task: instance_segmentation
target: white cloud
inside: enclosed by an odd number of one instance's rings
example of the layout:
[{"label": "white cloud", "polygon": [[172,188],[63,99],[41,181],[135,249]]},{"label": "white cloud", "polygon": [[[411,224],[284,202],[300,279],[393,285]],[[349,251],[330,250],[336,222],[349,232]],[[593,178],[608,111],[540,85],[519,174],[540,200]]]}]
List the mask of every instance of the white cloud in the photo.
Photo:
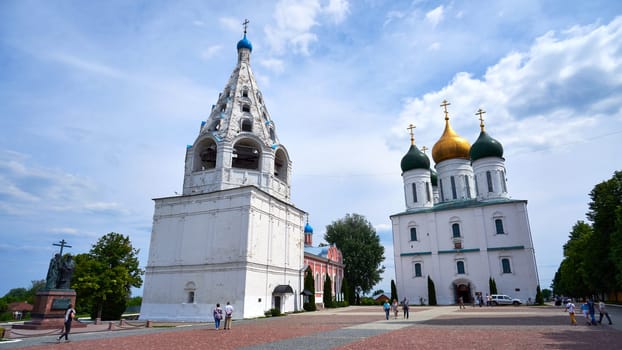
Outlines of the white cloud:
[{"label": "white cloud", "polygon": [[442,4],[434,9],[426,13],[425,18],[434,26],[438,25],[443,19],[444,17],[444,8]]},{"label": "white cloud", "polygon": [[272,58],[268,59],[263,59],[258,62],[260,65],[276,73],[282,73],[284,70],[284,64],[283,60]]},{"label": "white cloud", "polygon": [[[417,125],[415,135],[420,147],[424,142],[430,149],[442,131],[443,115],[439,103],[445,99],[452,103],[449,108],[452,127],[456,129],[466,131],[472,143],[479,132],[475,111],[481,107],[487,110],[486,124],[495,126],[488,129],[491,134],[504,140],[504,144],[514,149],[521,148],[530,149],[549,148],[582,139],[586,135],[585,131],[596,128],[607,118],[622,119],[622,114],[614,102],[622,100],[622,65],[618,53],[622,48],[622,18],[618,18],[609,24],[588,30],[583,27],[575,28],[560,35],[550,32],[537,39],[528,51],[511,53],[489,68],[481,79],[464,72],[456,74],[450,84],[438,90],[410,100],[406,103],[398,122],[393,129],[394,134],[404,137],[403,126],[413,122]],[[437,132],[431,137],[423,136],[430,127]]]},{"label": "white cloud", "polygon": [[61,52],[56,52],[47,56],[51,59],[87,73],[99,75],[114,78],[124,78],[125,74],[119,70],[101,63],[95,61],[82,58],[72,54]]},{"label": "white cloud", "polygon": [[219,20],[220,24],[227,29],[233,32],[239,33],[242,27],[242,20],[241,22],[238,18],[230,17],[220,17]]},{"label": "white cloud", "polygon": [[203,59],[207,60],[213,57],[222,51],[222,46],[220,45],[214,45],[209,47],[202,51],[200,55]]},{"label": "white cloud", "polygon": [[273,51],[279,54],[283,53],[288,48],[297,53],[305,55],[310,55],[310,46],[319,39],[316,34],[312,31],[315,26],[321,25],[322,17],[325,14],[327,18],[338,24],[344,20],[349,12],[349,5],[347,1],[343,0],[331,0],[326,7],[322,7],[319,0],[305,0],[301,1],[287,0],[282,0],[277,3],[274,12],[274,24],[266,25],[264,29],[269,44]]},{"label": "white cloud", "polygon": [[324,12],[333,18],[335,23],[341,23],[349,13],[349,4],[347,0],[329,0],[329,4],[324,8]]},{"label": "white cloud", "polygon": [[59,228],[52,228],[51,227],[50,232],[55,233],[60,233],[72,235],[75,235],[79,233],[79,230],[75,228],[66,227],[63,227]]}]

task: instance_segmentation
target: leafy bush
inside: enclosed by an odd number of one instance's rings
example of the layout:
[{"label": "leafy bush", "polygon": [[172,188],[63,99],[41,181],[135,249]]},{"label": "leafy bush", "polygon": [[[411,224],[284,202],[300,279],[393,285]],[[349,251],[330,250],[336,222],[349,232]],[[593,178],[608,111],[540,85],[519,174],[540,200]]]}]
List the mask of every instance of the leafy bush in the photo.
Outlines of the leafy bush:
[{"label": "leafy bush", "polygon": [[348,301],[344,301],[346,300],[342,301],[336,302],[336,307],[345,307],[349,306],[349,305]]},{"label": "leafy bush", "polygon": [[270,311],[272,316],[279,316],[281,315],[281,311],[280,310],[276,308],[272,308]]},{"label": "leafy bush", "polygon": [[380,304],[373,299],[374,298],[366,297],[362,297],[361,300],[360,304],[363,305],[378,305]]},{"label": "leafy bush", "polygon": [[268,310],[264,312],[265,317],[269,317],[272,316],[272,310]]}]

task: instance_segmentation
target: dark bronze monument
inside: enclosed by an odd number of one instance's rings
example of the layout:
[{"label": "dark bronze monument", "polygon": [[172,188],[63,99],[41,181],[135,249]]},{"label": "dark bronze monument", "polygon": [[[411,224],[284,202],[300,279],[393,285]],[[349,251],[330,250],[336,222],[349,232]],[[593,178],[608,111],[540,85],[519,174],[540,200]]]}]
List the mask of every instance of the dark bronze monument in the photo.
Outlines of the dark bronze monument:
[{"label": "dark bronze monument", "polygon": [[[62,328],[64,325],[65,312],[69,304],[75,305],[76,297],[76,291],[70,288],[71,278],[75,267],[75,263],[70,253],[63,256],[63,247],[70,247],[64,239],[59,242],[53,244],[60,247],[60,253],[56,253],[50,262],[46,278],[46,284],[44,289],[37,292],[31,316],[31,321],[26,322],[22,325],[14,325],[13,328],[20,329],[49,329]],[[85,327],[86,325],[77,322],[72,325],[74,327]]]}]

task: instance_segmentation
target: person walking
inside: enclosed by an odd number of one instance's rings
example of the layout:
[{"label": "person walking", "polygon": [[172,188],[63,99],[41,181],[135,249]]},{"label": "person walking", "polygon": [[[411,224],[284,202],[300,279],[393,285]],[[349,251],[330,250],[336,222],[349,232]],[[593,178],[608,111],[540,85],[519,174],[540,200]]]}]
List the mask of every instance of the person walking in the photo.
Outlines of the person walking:
[{"label": "person walking", "polygon": [[234,309],[232,305],[230,305],[230,301],[229,303],[228,301],[225,307],[225,320],[224,329],[227,330],[231,330],[232,316]]},{"label": "person walking", "polygon": [[570,301],[567,302],[565,312],[566,310],[569,314],[571,325],[576,325],[577,323],[575,316],[575,305]]},{"label": "person walking", "polygon": [[581,309],[586,321],[587,326],[588,325],[591,325],[589,314],[589,306],[586,300],[587,299],[584,299],[582,304],[581,305]]},{"label": "person walking", "polygon": [[408,319],[409,317],[409,300],[405,297],[402,302],[403,311],[404,319]]},{"label": "person walking", "polygon": [[386,320],[389,320],[389,318],[391,306],[388,301],[389,300],[385,300],[384,305],[383,303],[383,308],[385,312],[386,316]]},{"label": "person walking", "polygon": [[67,309],[65,313],[64,324],[64,328],[63,332],[59,337],[57,340],[57,343],[60,343],[61,339],[65,336],[65,342],[69,342],[68,336],[70,332],[72,322],[75,317],[75,309],[73,309],[72,304],[69,304]]},{"label": "person walking", "polygon": [[606,317],[609,322],[609,325],[612,325],[612,322],[610,317],[607,311],[606,310],[605,304],[603,300],[600,300],[598,304],[598,308],[600,316],[598,323],[601,324],[603,324],[602,323],[603,316],[607,316]]},{"label": "person walking", "polygon": [[597,323],[595,317],[595,307],[594,302],[591,298],[589,299],[588,300],[588,308],[590,317],[590,321],[591,325],[597,325]]},{"label": "person walking", "polygon": [[393,311],[394,315],[394,319],[396,319],[398,318],[399,308],[398,301],[395,299],[393,299],[392,307],[391,307]]},{"label": "person walking", "polygon": [[464,304],[464,300],[462,296],[461,295],[458,299],[459,309],[464,309],[466,308]]},{"label": "person walking", "polygon": [[215,329],[218,330],[219,330],[220,324],[223,317],[223,311],[220,307],[220,304],[218,303],[217,302],[216,306],[213,311],[213,316],[215,324]]}]

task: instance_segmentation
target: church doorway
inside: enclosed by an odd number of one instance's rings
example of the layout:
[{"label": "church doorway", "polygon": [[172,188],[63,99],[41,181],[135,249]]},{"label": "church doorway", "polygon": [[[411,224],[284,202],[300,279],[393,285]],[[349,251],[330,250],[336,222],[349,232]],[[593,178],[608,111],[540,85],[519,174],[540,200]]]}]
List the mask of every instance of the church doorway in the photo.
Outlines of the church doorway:
[{"label": "church doorway", "polygon": [[464,303],[465,304],[472,303],[472,300],[470,283],[456,283],[454,284],[455,296],[455,303],[458,304],[460,299],[461,297]]},{"label": "church doorway", "polygon": [[274,308],[280,311],[281,311],[281,297],[279,296],[274,296]]}]

